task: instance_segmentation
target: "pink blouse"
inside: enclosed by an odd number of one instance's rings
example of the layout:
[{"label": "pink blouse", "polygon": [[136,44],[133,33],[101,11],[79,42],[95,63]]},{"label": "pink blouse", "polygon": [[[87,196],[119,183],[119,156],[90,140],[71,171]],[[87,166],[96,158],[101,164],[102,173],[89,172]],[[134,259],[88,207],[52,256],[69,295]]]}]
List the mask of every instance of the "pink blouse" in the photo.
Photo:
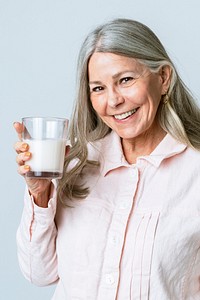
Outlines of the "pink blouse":
[{"label": "pink blouse", "polygon": [[168,134],[149,156],[139,157],[135,165],[129,165],[124,158],[119,137],[112,132],[103,139],[88,147],[90,159],[98,159],[101,164],[99,168],[87,168],[80,180],[90,188],[90,194],[85,200],[67,200],[68,207],[63,207],[56,199],[56,188],[54,188],[48,208],[37,207],[26,190],[22,219],[17,234],[18,254],[20,267],[25,277],[33,283],[40,286],[48,285],[56,282],[57,286],[52,299],[57,300],[183,300],[200,300],[200,153],[179,143]]}]

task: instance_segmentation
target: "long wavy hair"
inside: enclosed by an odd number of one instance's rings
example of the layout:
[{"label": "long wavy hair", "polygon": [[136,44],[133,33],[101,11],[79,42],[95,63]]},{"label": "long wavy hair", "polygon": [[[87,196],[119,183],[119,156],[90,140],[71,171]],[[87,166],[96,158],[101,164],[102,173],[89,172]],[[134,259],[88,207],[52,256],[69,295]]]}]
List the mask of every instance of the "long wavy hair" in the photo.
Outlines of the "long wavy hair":
[{"label": "long wavy hair", "polygon": [[[71,150],[65,161],[63,178],[59,181],[58,194],[61,202],[65,203],[65,198],[81,198],[86,196],[89,192],[88,188],[77,184],[77,180],[86,166],[97,166],[98,162],[88,160],[88,156],[87,145],[106,136],[111,130],[99,117],[94,110],[91,104],[89,92],[88,73],[88,63],[92,54],[96,52],[111,53],[136,59],[142,63],[154,73],[164,66],[169,65],[171,69],[171,75],[170,86],[168,92],[169,101],[160,101],[160,105],[157,112],[157,117],[162,128],[173,136],[177,140],[200,151],[200,110],[190,92],[180,78],[174,65],[160,41],[154,33],[145,25],[137,21],[128,19],[115,19],[98,27],[87,36],[81,48],[78,59],[77,78],[77,92],[76,99],[71,119],[69,131],[69,138],[71,145]],[[75,161],[73,167],[69,167],[69,163]]]}]

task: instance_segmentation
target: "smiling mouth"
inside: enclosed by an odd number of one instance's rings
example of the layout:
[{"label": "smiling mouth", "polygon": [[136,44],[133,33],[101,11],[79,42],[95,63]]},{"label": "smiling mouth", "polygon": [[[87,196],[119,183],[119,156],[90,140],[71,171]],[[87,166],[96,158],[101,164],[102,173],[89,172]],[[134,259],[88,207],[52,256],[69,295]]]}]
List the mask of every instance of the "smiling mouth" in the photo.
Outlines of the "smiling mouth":
[{"label": "smiling mouth", "polygon": [[136,108],[132,110],[124,113],[122,114],[114,115],[114,118],[118,120],[122,120],[127,118],[134,114],[139,108]]}]

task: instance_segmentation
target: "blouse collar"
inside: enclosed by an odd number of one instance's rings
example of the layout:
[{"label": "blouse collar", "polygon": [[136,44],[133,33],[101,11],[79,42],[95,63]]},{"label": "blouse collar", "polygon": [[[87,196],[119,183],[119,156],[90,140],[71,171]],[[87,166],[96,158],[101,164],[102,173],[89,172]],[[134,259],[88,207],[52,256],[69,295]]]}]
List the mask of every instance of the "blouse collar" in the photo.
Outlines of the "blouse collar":
[{"label": "blouse collar", "polygon": [[[120,137],[112,130],[106,137],[96,143],[93,144],[93,151],[89,150],[90,156],[89,154],[89,159],[95,159],[93,154],[98,152],[98,159],[100,162],[102,170],[102,175],[105,176],[108,172],[112,170],[123,166],[130,167],[132,166],[126,160],[123,153]],[[170,134],[166,134],[162,141],[158,145],[153,151],[150,155],[142,156],[138,157],[135,165],[139,164],[143,160],[148,162],[158,168],[164,159],[171,157],[180,153],[184,151],[187,147],[187,146],[179,142],[173,138]]]}]

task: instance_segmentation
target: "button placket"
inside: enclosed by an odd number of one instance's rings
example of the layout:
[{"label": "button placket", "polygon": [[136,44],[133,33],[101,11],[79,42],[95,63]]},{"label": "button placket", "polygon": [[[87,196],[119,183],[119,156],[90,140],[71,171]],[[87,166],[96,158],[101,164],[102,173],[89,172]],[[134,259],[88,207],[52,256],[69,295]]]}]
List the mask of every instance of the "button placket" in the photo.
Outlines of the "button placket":
[{"label": "button placket", "polygon": [[115,202],[115,208],[109,230],[108,235],[108,240],[105,251],[104,260],[102,271],[102,276],[101,289],[99,290],[98,299],[103,299],[104,291],[110,292],[115,293],[118,285],[119,279],[119,268],[121,259],[122,251],[125,240],[127,224],[128,222],[130,213],[132,208],[134,196],[137,188],[138,176],[138,172],[137,168],[129,168],[128,175],[126,173],[126,185],[120,184],[119,188]]}]

